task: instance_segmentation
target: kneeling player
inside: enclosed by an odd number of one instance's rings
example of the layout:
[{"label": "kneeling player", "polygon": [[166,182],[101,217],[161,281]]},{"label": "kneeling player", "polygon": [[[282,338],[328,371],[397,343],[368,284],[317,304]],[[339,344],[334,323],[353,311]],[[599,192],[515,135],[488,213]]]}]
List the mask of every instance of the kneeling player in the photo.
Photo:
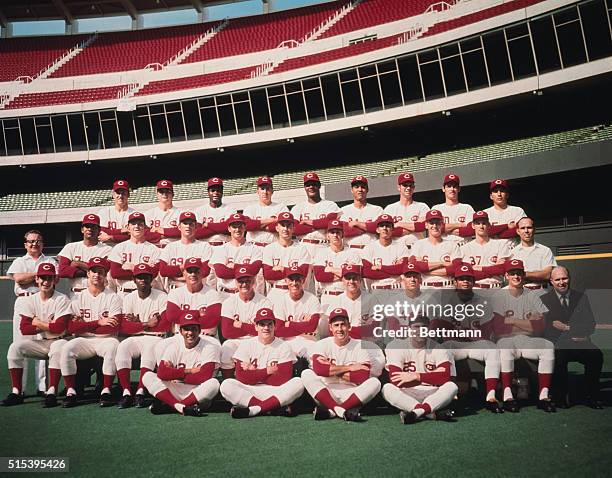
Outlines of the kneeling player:
[{"label": "kneeling player", "polygon": [[213,376],[220,363],[220,347],[215,339],[204,335],[200,335],[201,329],[199,312],[187,310],[182,314],[178,323],[182,340],[173,340],[164,351],[157,373],[148,371],[143,377],[143,384],[156,399],[149,409],[154,414],[160,414],[173,409],[186,416],[200,416],[203,409],[207,408],[219,390],[219,382]]},{"label": "kneeling player", "polygon": [[380,390],[381,384],[377,377],[370,377],[370,355],[366,349],[367,343],[362,344],[362,340],[352,339],[349,334],[350,326],[348,313],[345,309],[337,308],[329,314],[329,328],[332,336],[317,342],[312,348],[312,369],[303,370],[302,377],[304,385],[308,392],[317,402],[314,412],[315,421],[335,417],[342,418],[347,421],[356,421],[360,419],[359,409],[375,397]]},{"label": "kneeling player", "polygon": [[386,346],[387,366],[391,381],[383,386],[382,393],[386,401],[400,410],[400,418],[403,424],[414,423],[417,419],[432,415],[435,419],[448,420],[452,418],[452,412],[443,409],[450,404],[458,390],[457,385],[451,381],[451,368],[453,361],[448,351],[431,340],[419,333],[422,327],[429,328],[429,321],[427,317],[419,316],[412,321],[410,328],[412,336],[406,339],[395,339]]},{"label": "kneeling player", "polygon": [[254,319],[257,337],[242,340],[233,355],[236,379],[226,377],[221,386],[221,393],[224,398],[234,405],[231,410],[231,417],[236,418],[246,418],[272,411],[279,410],[279,414],[290,416],[294,415],[290,405],[302,395],[304,388],[299,377],[292,378],[293,368],[295,358],[288,344],[284,341],[275,337],[275,327],[276,321],[272,309],[268,308],[259,309]]}]

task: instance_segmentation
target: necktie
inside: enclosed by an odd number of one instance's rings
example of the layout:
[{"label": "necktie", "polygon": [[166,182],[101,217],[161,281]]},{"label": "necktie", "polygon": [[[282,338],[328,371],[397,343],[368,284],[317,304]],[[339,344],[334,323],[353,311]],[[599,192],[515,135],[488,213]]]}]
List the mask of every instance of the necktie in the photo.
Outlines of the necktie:
[{"label": "necktie", "polygon": [[561,299],[561,303],[563,308],[566,309],[568,308],[568,301],[566,296],[562,296]]}]

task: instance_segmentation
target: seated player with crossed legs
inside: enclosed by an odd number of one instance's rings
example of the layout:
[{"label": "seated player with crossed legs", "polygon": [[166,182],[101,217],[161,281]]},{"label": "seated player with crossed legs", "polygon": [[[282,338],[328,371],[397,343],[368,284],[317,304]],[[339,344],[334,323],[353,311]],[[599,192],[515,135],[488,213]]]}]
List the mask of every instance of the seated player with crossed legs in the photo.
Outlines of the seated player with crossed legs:
[{"label": "seated player with crossed legs", "polygon": [[26,340],[22,339],[14,341],[8,349],[7,358],[12,387],[12,391],[3,402],[6,407],[23,403],[22,388],[22,381],[25,358],[49,359],[49,385],[43,405],[46,409],[57,405],[56,395],[61,375],[59,361],[62,346],[67,342],[63,338],[72,315],[71,303],[67,296],[55,290],[55,285],[59,279],[53,264],[43,263],[38,266],[36,274],[36,284],[39,288],[40,292],[24,298],[18,311],[21,318],[20,329],[23,336],[33,338]]},{"label": "seated player with crossed legs", "polygon": [[225,379],[220,388],[222,396],[233,405],[230,413],[233,418],[246,418],[274,411],[281,415],[290,416],[294,415],[290,405],[303,394],[304,388],[300,377],[292,377],[295,357],[287,343],[275,337],[276,321],[272,309],[268,308],[259,309],[254,319],[257,336],[252,338],[241,341],[233,356],[235,362],[236,378]]},{"label": "seated player with crossed legs", "polygon": [[400,419],[403,424],[410,424],[416,422],[419,418],[431,416],[438,420],[452,420],[453,412],[444,408],[450,404],[457,393],[458,389],[457,385],[451,381],[451,369],[453,362],[448,350],[419,333],[421,328],[429,328],[429,318],[422,316],[418,316],[411,322],[410,331],[415,335],[405,339],[395,339],[386,346],[387,366],[391,382],[384,385],[382,389],[383,396],[387,402],[400,410]]},{"label": "seated player with crossed legs", "polygon": [[150,411],[154,414],[161,414],[170,411],[176,411],[185,416],[200,416],[203,410],[207,408],[219,390],[219,382],[213,376],[220,363],[220,346],[216,340],[205,335],[201,335],[200,316],[198,311],[187,310],[182,313],[178,323],[182,339],[173,341],[164,351],[157,373],[148,371],[143,377],[143,383],[151,394],[155,396],[155,401],[150,407]]},{"label": "seated player with crossed legs", "polygon": [[134,399],[132,398],[130,376],[132,360],[141,357],[143,351],[154,346],[163,340],[164,335],[170,328],[170,322],[165,318],[167,298],[165,293],[152,288],[153,270],[146,262],[135,265],[134,272],[134,280],[137,290],[128,294],[123,301],[123,319],[120,326],[120,334],[129,336],[118,345],[115,359],[118,379],[123,390],[123,395],[118,405],[120,409],[128,408],[135,404],[137,408],[144,408],[145,404],[144,387],[142,383],[143,372],[141,372]]},{"label": "seated player with crossed legs", "polygon": [[322,420],[335,417],[342,418],[346,421],[360,421],[359,409],[374,398],[380,390],[381,385],[378,377],[370,377],[370,355],[366,349],[368,344],[362,345],[362,340],[352,339],[349,334],[350,325],[348,312],[342,308],[336,308],[329,314],[329,328],[332,336],[317,342],[312,348],[311,369],[304,370],[301,375],[304,386],[317,403],[314,412],[314,420]]}]

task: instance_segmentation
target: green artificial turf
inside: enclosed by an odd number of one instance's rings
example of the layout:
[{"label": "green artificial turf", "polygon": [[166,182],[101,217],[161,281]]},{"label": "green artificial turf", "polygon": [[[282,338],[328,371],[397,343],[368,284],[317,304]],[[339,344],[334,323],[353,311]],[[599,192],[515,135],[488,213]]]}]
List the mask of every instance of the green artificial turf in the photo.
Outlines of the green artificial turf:
[{"label": "green artificial turf", "polygon": [[[67,410],[61,408],[41,409],[41,398],[28,398],[25,405],[0,409],[0,456],[55,456],[70,457],[70,475],[111,477],[118,476],[313,476],[578,476],[609,476],[612,469],[610,442],[612,431],[612,406],[601,411],[578,406],[549,415],[531,406],[523,408],[519,414],[494,415],[484,410],[471,410],[453,423],[428,421],[409,426],[401,425],[396,413],[364,417],[364,423],[347,423],[337,420],[314,422],[310,413],[293,418],[277,417],[262,417],[246,420],[232,420],[228,413],[212,412],[200,419],[173,415],[152,416],[148,410],[107,408],[101,409],[95,402]],[[10,339],[10,323],[0,323],[0,353],[4,358]],[[3,395],[9,392],[7,372],[4,367],[0,375],[0,389]],[[607,350],[605,367],[608,378],[612,367],[612,355]]]}]

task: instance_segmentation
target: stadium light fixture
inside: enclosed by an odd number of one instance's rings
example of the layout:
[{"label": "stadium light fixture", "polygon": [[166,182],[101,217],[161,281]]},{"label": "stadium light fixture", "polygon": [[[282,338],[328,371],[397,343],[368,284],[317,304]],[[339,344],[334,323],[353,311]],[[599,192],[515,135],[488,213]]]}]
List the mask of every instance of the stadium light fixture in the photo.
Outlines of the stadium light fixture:
[{"label": "stadium light fixture", "polygon": [[154,159],[153,160],[157,159],[157,155],[150,155],[150,159]]},{"label": "stadium light fixture", "polygon": [[224,152],[224,148],[223,147],[219,147],[218,146],[217,151],[222,153]]},{"label": "stadium light fixture", "polygon": [[293,143],[296,141],[292,138],[287,138],[287,142],[289,143]]},{"label": "stadium light fixture", "polygon": [[442,115],[446,116],[448,116],[446,117],[451,116],[451,111],[445,110],[443,112],[442,110]]}]

